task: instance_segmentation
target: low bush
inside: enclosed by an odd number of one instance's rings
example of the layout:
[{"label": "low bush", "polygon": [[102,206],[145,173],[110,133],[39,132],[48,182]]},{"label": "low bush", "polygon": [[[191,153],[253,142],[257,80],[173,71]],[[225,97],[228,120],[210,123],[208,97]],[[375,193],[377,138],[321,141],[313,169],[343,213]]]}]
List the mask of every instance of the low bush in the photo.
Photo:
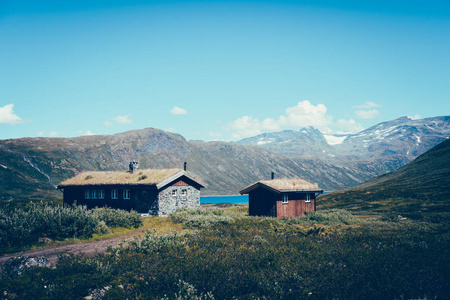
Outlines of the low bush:
[{"label": "low bush", "polygon": [[331,225],[346,224],[344,225],[360,224],[361,222],[358,218],[349,212],[345,210],[339,209],[331,209],[329,210],[324,210],[312,213],[308,213],[304,216],[284,220],[285,223],[290,224],[310,225],[317,224]]},{"label": "low bush", "polygon": [[92,210],[88,210],[85,206],[67,206],[39,203],[31,203],[23,208],[16,208],[8,210],[0,210],[0,253],[10,248],[17,248],[33,244],[38,242],[39,238],[44,237],[56,240],[61,240],[67,238],[90,238],[94,233],[103,234],[110,232],[108,227],[133,227],[138,228],[142,223],[141,217],[135,212],[130,212],[106,208],[100,208]]},{"label": "low bush", "polygon": [[104,207],[100,208],[96,208],[89,211],[100,220],[105,222],[106,225],[110,227],[121,227],[132,228],[130,227],[139,228],[143,223],[142,218],[137,212],[133,211],[129,212],[124,210],[108,208],[109,207]]},{"label": "low bush", "polygon": [[234,222],[236,219],[229,215],[224,215],[224,211],[221,209],[180,209],[169,215],[173,222],[181,223],[190,228],[204,229],[209,228],[215,225],[222,224],[229,224]]}]

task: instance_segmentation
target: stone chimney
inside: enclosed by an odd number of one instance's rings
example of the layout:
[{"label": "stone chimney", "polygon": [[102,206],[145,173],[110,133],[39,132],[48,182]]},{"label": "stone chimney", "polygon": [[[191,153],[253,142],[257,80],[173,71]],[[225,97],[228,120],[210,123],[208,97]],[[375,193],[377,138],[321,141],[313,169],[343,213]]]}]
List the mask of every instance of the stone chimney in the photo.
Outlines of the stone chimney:
[{"label": "stone chimney", "polygon": [[138,162],[133,161],[129,163],[129,173],[133,173],[136,168],[137,170],[138,166]]}]

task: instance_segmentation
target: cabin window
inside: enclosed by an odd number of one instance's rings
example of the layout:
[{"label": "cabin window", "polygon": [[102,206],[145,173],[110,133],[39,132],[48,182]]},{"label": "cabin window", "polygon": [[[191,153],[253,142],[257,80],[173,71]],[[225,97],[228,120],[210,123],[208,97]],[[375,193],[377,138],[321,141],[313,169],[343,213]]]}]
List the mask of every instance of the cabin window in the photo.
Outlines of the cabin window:
[{"label": "cabin window", "polygon": [[123,193],[123,199],[130,199],[130,190],[124,190]]},{"label": "cabin window", "polygon": [[288,202],[288,194],[283,194],[282,197],[282,202],[283,204],[287,204]]},{"label": "cabin window", "polygon": [[172,196],[175,197],[177,196],[177,190],[172,190]]},{"label": "cabin window", "polygon": [[187,190],[186,189],[182,189],[181,195],[185,197],[186,197],[187,193]]},{"label": "cabin window", "polygon": [[92,189],[91,194],[92,199],[97,199],[97,193],[98,195],[97,190],[93,190]]},{"label": "cabin window", "polygon": [[91,199],[91,191],[89,190],[85,190],[85,199]]},{"label": "cabin window", "polygon": [[307,193],[309,194],[306,194],[306,201],[304,201],[308,203],[311,202],[311,194]]},{"label": "cabin window", "polygon": [[111,199],[118,199],[118,190],[111,190]]},{"label": "cabin window", "polygon": [[104,190],[98,190],[98,199],[104,199]]}]

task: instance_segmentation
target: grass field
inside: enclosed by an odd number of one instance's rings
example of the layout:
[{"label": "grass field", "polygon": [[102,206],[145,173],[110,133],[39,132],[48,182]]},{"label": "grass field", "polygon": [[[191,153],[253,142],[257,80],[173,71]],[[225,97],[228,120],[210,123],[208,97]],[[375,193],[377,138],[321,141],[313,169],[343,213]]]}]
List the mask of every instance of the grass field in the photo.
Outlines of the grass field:
[{"label": "grass field", "polygon": [[[94,257],[73,256],[60,259],[55,268],[30,268],[19,274],[14,271],[14,260],[3,265],[0,283],[0,299],[77,299],[102,294],[103,299],[401,299],[447,299],[450,289],[450,238],[449,227],[445,216],[415,220],[392,217],[380,217],[376,219],[362,215],[357,218],[343,210],[322,211],[303,218],[282,220],[271,218],[247,217],[247,206],[235,206],[197,210],[181,210],[167,218],[145,218],[140,238],[131,238],[137,231],[129,230],[128,246],[120,246]],[[125,233],[122,229],[110,235]]]}]

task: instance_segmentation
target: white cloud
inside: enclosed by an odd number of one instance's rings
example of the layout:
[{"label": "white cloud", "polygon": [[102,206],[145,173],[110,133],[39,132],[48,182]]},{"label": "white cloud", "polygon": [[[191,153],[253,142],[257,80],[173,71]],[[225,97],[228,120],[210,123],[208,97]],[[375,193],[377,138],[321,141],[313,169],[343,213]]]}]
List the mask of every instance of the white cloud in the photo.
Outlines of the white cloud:
[{"label": "white cloud", "polygon": [[80,130],[77,132],[81,135],[88,136],[95,135],[95,133],[91,132],[93,131],[88,130],[84,132],[85,131]]},{"label": "white cloud", "polygon": [[187,114],[187,110],[186,109],[175,106],[176,107],[173,107],[170,111],[172,114],[179,115]]},{"label": "white cloud", "polygon": [[110,121],[104,121],[104,125],[107,126],[113,126],[113,123]]},{"label": "white cloud", "polygon": [[[339,119],[333,123],[333,117],[327,114],[327,109],[325,105],[321,104],[314,105],[307,100],[304,101],[298,102],[296,106],[287,108],[284,114],[277,119],[268,118],[262,121],[250,116],[244,116],[234,121],[225,128],[232,131],[232,139],[236,140],[257,135],[269,131],[277,131],[283,129],[289,129],[306,127],[311,126],[319,130],[324,134],[332,135],[333,134],[343,134],[356,133],[364,130],[364,127],[353,119]],[[355,112],[360,118],[372,118],[380,113],[375,109],[367,110],[362,109]],[[373,107],[378,105],[372,102],[368,102],[358,107]],[[331,141],[335,143],[340,141]]]},{"label": "white cloud", "polygon": [[208,133],[208,136],[216,138],[221,137],[222,135],[221,133],[213,132],[212,131]]},{"label": "white cloud", "polygon": [[132,122],[133,121],[129,118],[130,116],[128,115],[121,115],[117,116],[111,119],[120,124],[131,124]]},{"label": "white cloud", "polygon": [[381,106],[375,102],[369,101],[357,106],[352,107],[358,109],[353,113],[360,119],[370,119],[374,118],[379,115],[380,115],[379,111],[376,108]]},{"label": "white cloud", "polygon": [[361,131],[364,130],[364,127],[360,124],[355,121],[356,120],[351,119],[347,120],[345,119],[340,119],[336,122],[335,127],[339,129],[337,133],[345,134],[352,133],[356,133]]},{"label": "white cloud", "polygon": [[232,135],[233,139],[240,139],[260,134],[264,130],[270,130],[268,131],[276,130],[280,130],[280,127],[274,119],[266,119],[261,122],[261,121],[250,116],[243,116],[233,122],[230,126],[234,132]]},{"label": "white cloud", "polygon": [[273,131],[280,130],[284,127],[303,127],[312,126],[320,130],[329,131],[327,127],[332,121],[332,117],[328,115],[326,106],[322,104],[314,105],[307,100],[298,102],[296,106],[287,108],[285,115],[280,116],[278,119],[267,118],[261,122],[259,120],[250,116],[244,116],[236,120],[231,125],[227,126],[233,131],[232,138],[235,139],[240,139],[260,134],[264,131]]},{"label": "white cloud", "polygon": [[318,129],[325,130],[332,121],[332,117],[327,114],[327,109],[325,105],[321,104],[315,106],[307,100],[298,102],[296,106],[292,107],[286,109],[286,115],[280,116],[279,120],[279,124],[285,126],[292,126],[303,127],[312,126]]},{"label": "white cloud", "polygon": [[354,107],[354,108],[361,109],[369,109],[373,108],[380,107],[380,105],[375,103],[371,101],[369,101],[361,105],[355,106]]},{"label": "white cloud", "polygon": [[417,114],[416,115],[410,116],[407,117],[411,119],[414,120],[421,119],[422,118],[421,115]]},{"label": "white cloud", "polygon": [[359,110],[355,111],[356,116],[360,119],[371,119],[379,115],[380,114],[378,110],[374,109],[370,110]]},{"label": "white cloud", "polygon": [[0,108],[0,124],[6,124],[13,125],[20,124],[24,122],[20,117],[13,112],[14,104],[8,104]]},{"label": "white cloud", "polygon": [[50,131],[46,133],[47,132],[41,131],[37,133],[37,136],[40,137],[57,137],[58,135],[59,134],[55,131]]}]

